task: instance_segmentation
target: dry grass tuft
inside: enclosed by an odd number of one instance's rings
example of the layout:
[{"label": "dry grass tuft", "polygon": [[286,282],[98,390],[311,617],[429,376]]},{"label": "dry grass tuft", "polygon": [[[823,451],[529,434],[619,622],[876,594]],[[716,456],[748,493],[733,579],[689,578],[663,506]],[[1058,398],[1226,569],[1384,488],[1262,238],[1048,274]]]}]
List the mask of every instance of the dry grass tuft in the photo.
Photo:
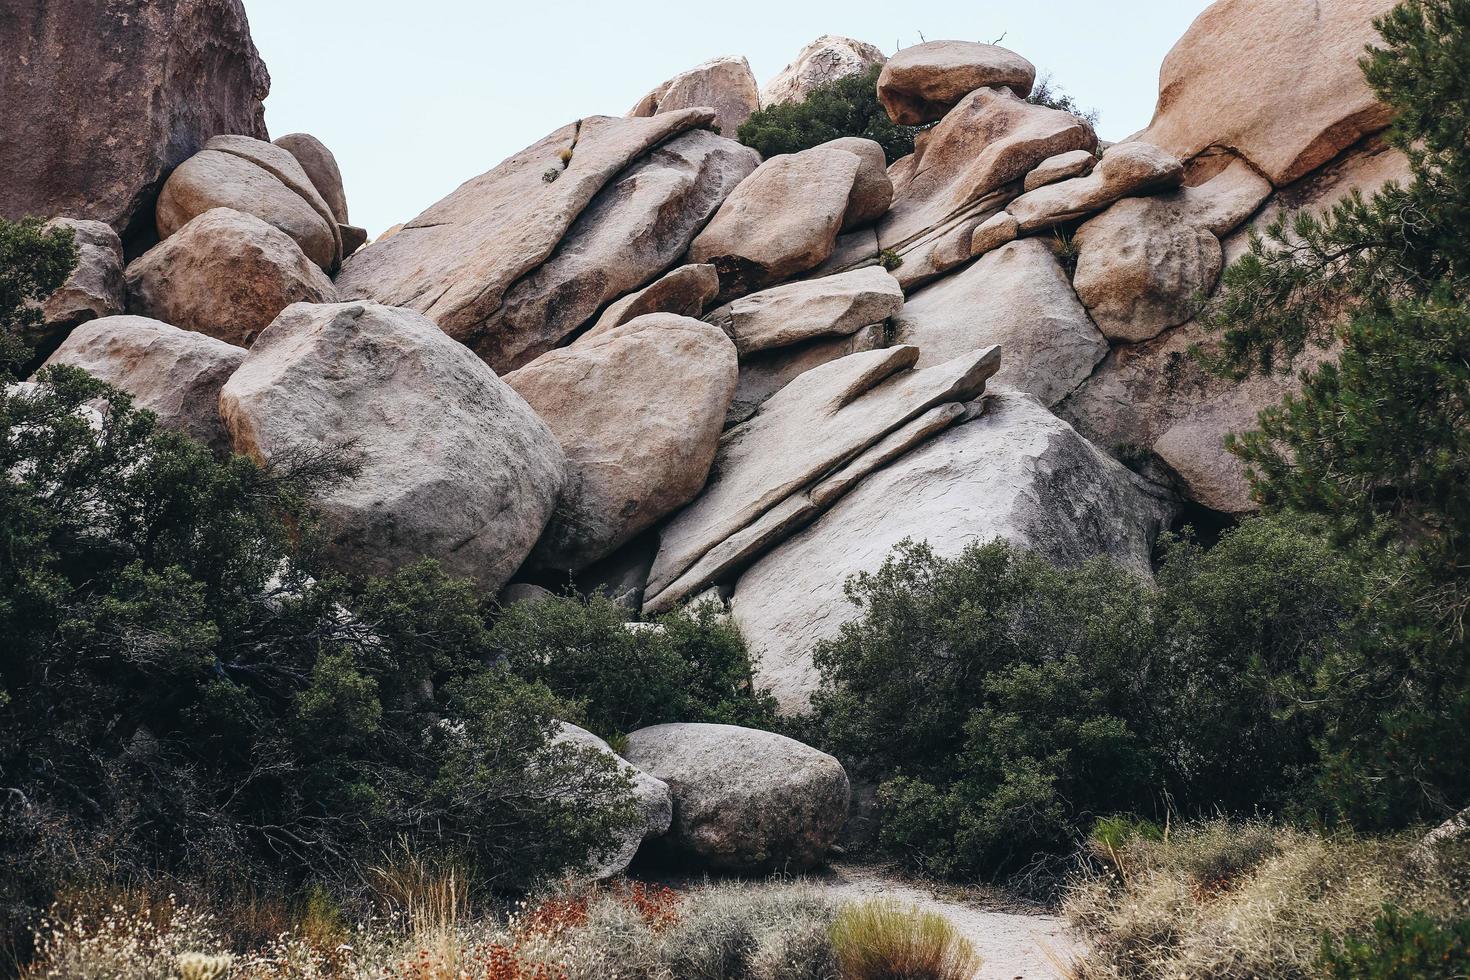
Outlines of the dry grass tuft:
[{"label": "dry grass tuft", "polygon": [[935,912],[920,912],[887,900],[877,899],[846,906],[831,925],[831,936],[844,980],[971,980],[980,969],[981,960],[967,940],[961,936],[947,918]]}]

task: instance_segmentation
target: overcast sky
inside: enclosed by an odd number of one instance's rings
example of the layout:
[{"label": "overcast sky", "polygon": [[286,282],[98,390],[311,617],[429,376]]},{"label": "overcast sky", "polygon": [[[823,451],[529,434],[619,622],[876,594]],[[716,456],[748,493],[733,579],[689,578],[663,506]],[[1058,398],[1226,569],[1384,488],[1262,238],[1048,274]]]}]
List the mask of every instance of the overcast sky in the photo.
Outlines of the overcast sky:
[{"label": "overcast sky", "polygon": [[334,151],[343,172],[352,220],[375,236],[390,225],[408,220],[462,183],[570,120],[593,114],[623,115],[651,87],[684,69],[721,54],[744,55],[762,85],[816,36],[829,32],[869,41],[888,53],[922,39],[1003,40],[1083,104],[1101,111],[1100,135],[1114,141],[1145,127],[1153,111],[1160,60],[1209,0],[933,0],[873,2],[866,0],[743,0],[735,3],[565,0],[524,0],[515,4],[458,0],[245,0],[254,38],[274,78],[266,116],[272,137],[302,130],[314,134]]}]

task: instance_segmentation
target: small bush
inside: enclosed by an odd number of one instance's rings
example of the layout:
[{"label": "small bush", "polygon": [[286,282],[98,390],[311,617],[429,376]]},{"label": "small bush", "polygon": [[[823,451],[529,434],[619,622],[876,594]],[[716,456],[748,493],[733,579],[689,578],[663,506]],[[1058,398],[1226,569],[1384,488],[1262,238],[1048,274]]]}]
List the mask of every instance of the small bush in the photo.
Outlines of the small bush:
[{"label": "small bush", "polygon": [[757,150],[765,157],[798,152],[841,137],[855,136],[874,140],[882,147],[889,164],[913,152],[915,134],[925,128],[894,125],[877,99],[876,85],[880,67],[874,66],[865,73],[849,76],[817,87],[802,102],[769,106],[754,113],[738,130],[738,141]]},{"label": "small bush", "polygon": [[922,912],[880,899],[849,905],[841,910],[831,927],[831,935],[844,980],[971,980],[980,968],[981,960],[969,942],[959,934],[947,918],[936,912]]},{"label": "small bush", "polygon": [[63,284],[78,260],[78,252],[71,229],[59,227],[46,231],[38,218],[27,218],[17,222],[0,219],[0,382],[33,358],[33,349],[39,340],[35,330],[43,323],[39,304]]},{"label": "small bush", "polygon": [[1325,977],[1334,980],[1453,980],[1470,976],[1470,917],[1443,925],[1421,912],[1406,916],[1389,905],[1374,922],[1371,934],[1350,936],[1339,946],[1329,937],[1325,939],[1320,966]]}]

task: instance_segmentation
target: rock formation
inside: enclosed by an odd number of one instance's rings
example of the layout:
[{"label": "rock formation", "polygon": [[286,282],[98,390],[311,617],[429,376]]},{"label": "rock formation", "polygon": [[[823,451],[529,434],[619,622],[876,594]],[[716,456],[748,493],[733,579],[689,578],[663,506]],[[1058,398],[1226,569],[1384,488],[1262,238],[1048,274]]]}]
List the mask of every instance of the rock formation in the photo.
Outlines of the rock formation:
[{"label": "rock formation", "polygon": [[121,314],[125,307],[123,245],[117,233],[107,223],[66,218],[56,218],[47,223],[47,230],[64,227],[72,231],[78,254],[78,262],[63,284],[45,300],[41,307],[42,323],[37,330],[25,330],[20,338],[42,358],[50,354],[74,328],[89,320]]},{"label": "rock formation", "polygon": [[760,92],[761,107],[803,101],[816,88],[868,70],[875,65],[881,65],[887,60],[880,49],[868,43],[840,36],[823,35],[803,47],[794,61],[781,70]]},{"label": "rock formation", "polygon": [[757,84],[746,59],[742,57],[721,57],[711,60],[679,74],[658,86],[642,98],[627,115],[634,117],[647,117],[666,112],[708,106],[715,110],[715,125],[719,133],[733,140],[739,128],[761,104]]}]

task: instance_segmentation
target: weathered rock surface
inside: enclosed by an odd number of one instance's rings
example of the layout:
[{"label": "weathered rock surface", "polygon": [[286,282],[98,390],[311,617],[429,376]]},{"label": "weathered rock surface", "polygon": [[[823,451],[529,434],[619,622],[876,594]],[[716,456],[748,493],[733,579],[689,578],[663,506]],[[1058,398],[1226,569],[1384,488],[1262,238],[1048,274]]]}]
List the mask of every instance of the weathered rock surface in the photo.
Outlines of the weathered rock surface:
[{"label": "weathered rock surface", "polygon": [[1394,6],[1394,0],[1337,0],[1309,3],[1292,0],[1220,0],[1203,11],[1165,59],[1161,70],[1159,102],[1151,125],[1136,138],[1154,144],[1185,160],[1211,147],[1226,146],[1245,157],[1278,187],[1292,182],[1330,160],[1365,135],[1386,127],[1390,119],[1388,109],[1375,101],[1357,64],[1365,45],[1381,41],[1371,21]]},{"label": "weathered rock surface", "polygon": [[726,428],[748,420],[764,402],[796,378],[807,371],[851,354],[878,349],[886,344],[886,324],[875,324],[860,329],[851,335],[820,338],[793,346],[764,351],[742,359],[737,390],[726,419]]},{"label": "weathered rock surface", "polygon": [[615,760],[619,770],[627,774],[632,782],[631,791],[640,813],[640,820],[625,829],[610,852],[593,855],[591,874],[592,880],[603,880],[619,874],[626,870],[644,841],[662,836],[670,829],[673,817],[673,798],[669,785],[618,756],[604,740],[580,727],[564,722],[558,722],[558,732],[552,744],[568,744],[594,750]]},{"label": "weathered rock surface", "polygon": [[290,306],[257,338],[246,359],[221,392],[220,408],[237,450],[266,462],[297,452],[317,452],[345,443],[362,465],[358,477],[324,492],[318,500],[329,535],[328,554],[338,565],[363,574],[385,574],[425,557],[437,558],[451,575],[475,578],[487,592],[496,593],[523,562],[549,519],[566,474],[566,457],[550,430],[520,397],[473,354],[413,311],[356,303]]},{"label": "weathered rock surface", "polygon": [[254,216],[227,208],[214,208],[198,216],[128,266],[126,274],[129,310],[193,331],[202,333],[238,347],[247,347],[291,303],[333,303],[337,297],[333,284],[287,234]]},{"label": "weathered rock surface", "polygon": [[1024,178],[1023,188],[1027,192],[1068,179],[1086,176],[1095,168],[1097,161],[1096,154],[1083,150],[1076,150],[1055,156],[1041,163]]},{"label": "weathered rock surface", "polygon": [[761,106],[804,101],[815,88],[849,76],[866,72],[871,66],[884,64],[886,57],[880,49],[868,43],[834,35],[822,35],[804,47],[794,61],[781,70],[760,92]]},{"label": "weathered rock surface", "polygon": [[245,358],[245,350],[215,339],[142,316],[118,315],[91,320],[74,330],[46,362],[47,366],[61,364],[80,368],[132,395],[137,407],[154,412],[162,425],[175,429],[217,451],[229,450],[229,439],[218,410],[220,389]]},{"label": "weathered rock surface", "polygon": [[715,299],[719,290],[718,273],[711,264],[692,264],[679,267],[667,273],[649,285],[610,304],[598,318],[594,325],[578,338],[578,344],[646,314],[653,313],[667,313],[699,318],[708,304]]},{"label": "weathered rock surface", "polygon": [[334,154],[316,137],[303,133],[294,133],[277,138],[274,143],[291,154],[297,161],[329,208],[333,217],[338,224],[345,225],[350,221],[344,186],[340,170]]},{"label": "weathered rock surface", "polygon": [[117,233],[105,222],[56,217],[47,223],[46,230],[64,226],[72,231],[78,254],[78,262],[63,284],[41,304],[43,322],[37,330],[24,330],[21,339],[42,359],[55,349],[72,329],[87,321],[123,313],[125,306],[123,271],[123,246]]},{"label": "weathered rock surface", "polygon": [[62,214],[105,222],[126,237],[151,234],[154,201],[164,176],[218,133],[232,133],[266,138],[262,101],[269,91],[270,77],[252,42],[241,0],[160,0],[144,4],[99,3],[94,0],[17,0],[6,4],[0,20],[0,49],[5,55],[0,72],[0,174],[0,217]]},{"label": "weathered rock surface", "polygon": [[1035,79],[1036,67],[1019,55],[999,46],[967,41],[941,40],[924,43],[900,50],[886,62],[877,82],[877,96],[893,122],[902,125],[919,125],[940,119],[969,93],[981,88],[1009,88],[1023,99],[1030,94]]},{"label": "weathered rock surface", "polygon": [[877,569],[893,546],[906,537],[928,542],[940,555],[953,556],[970,544],[1002,538],[1066,564],[1105,554],[1147,575],[1154,537],[1171,516],[1171,505],[1161,492],[1092,446],[1028,395],[1000,392],[987,397],[980,417],[954,426],[866,478],[810,526],[758,560],[737,580],[731,614],[750,642],[760,683],[770,687],[785,711],[804,712],[817,680],[809,655],[815,642],[830,637],[860,610],[843,601],[842,586],[847,576]]},{"label": "weathered rock surface", "polygon": [[746,59],[742,57],[726,56],[713,59],[677,75],[650,91],[627,113],[631,117],[650,117],[663,113],[701,107],[712,107],[716,113],[714,122],[720,134],[734,141],[739,128],[760,106],[758,85]]},{"label": "weathered rock surface", "polygon": [[835,758],[782,735],[734,726],[706,724],[665,724],[639,730],[628,735],[626,760],[669,785],[674,799],[672,828],[660,844],[713,870],[740,872],[798,871],[820,863],[834,843],[848,812],[850,789],[845,771]]},{"label": "weathered rock surface", "polygon": [[696,495],[704,485],[736,386],[738,369],[734,346],[716,326],[672,314],[648,314],[587,341],[547,354],[504,378],[550,426],[568,456],[568,477],[551,520],[530,559],[535,566],[577,570],[609,554]]},{"label": "weathered rock surface", "polygon": [[871,224],[883,216],[890,207],[893,196],[893,184],[887,172],[886,156],[881,146],[874,140],[856,137],[842,137],[819,145],[824,148],[843,150],[857,155],[861,162],[850,196],[841,232],[848,232]]},{"label": "weathered rock surface", "polygon": [[221,136],[210,139],[204,149],[181,164],[167,179],[158,200],[157,221],[159,238],[166,239],[202,213],[221,206],[252,215],[288,234],[308,257],[329,274],[336,271],[341,259],[341,236],[331,211],[293,155],[274,144],[239,136]]},{"label": "weathered rock surface", "polygon": [[742,359],[765,349],[789,346],[825,336],[850,335],[865,326],[881,323],[902,310],[905,296],[897,281],[881,267],[872,266],[824,278],[795,282],[744,296],[710,313],[706,319],[722,328],[732,339]]},{"label": "weathered rock surface", "polygon": [[689,250],[690,262],[714,264],[720,273],[722,297],[729,298],[796,276],[821,264],[831,255],[836,237],[841,228],[862,160],[850,151],[817,147],[793,154],[778,155],[764,162],[725,200],[709,224],[693,241]]},{"label": "weathered rock surface", "polygon": [[633,120],[594,116],[561,128],[464,185],[392,234],[351,257],[335,280],[341,294],[423,312],[451,336],[474,349],[494,352],[493,337],[487,337],[486,325],[500,307],[508,289],[548,258],[576,219],[611,178],[656,145],[714,121],[710,111],[688,110]]},{"label": "weathered rock surface", "polygon": [[929,366],[972,351],[1000,344],[1002,364],[988,386],[1012,388],[1034,395],[1046,406],[1057,402],[1084,381],[1109,349],[1106,340],[1090,320],[1049,247],[1037,239],[1016,241],[988,254],[964,270],[913,293],[896,320],[895,340],[920,348],[919,368]]},{"label": "weathered rock surface", "polygon": [[1129,142],[1116,144],[1107,149],[1093,171],[1087,175],[1044,186],[1024,194],[1009,204],[1006,209],[1015,216],[1023,233],[1054,226],[1094,213],[1127,196],[1177,187],[1183,181],[1184,169],[1179,160],[1149,143]]},{"label": "weathered rock surface", "polygon": [[678,136],[648,153],[606,187],[588,205],[546,262],[508,289],[500,309],[486,321],[478,351],[496,370],[507,371],[524,365],[575,333],[609,302],[648,283],[678,260],[727,196],[755,169],[760,160],[756,151],[701,129]]}]

